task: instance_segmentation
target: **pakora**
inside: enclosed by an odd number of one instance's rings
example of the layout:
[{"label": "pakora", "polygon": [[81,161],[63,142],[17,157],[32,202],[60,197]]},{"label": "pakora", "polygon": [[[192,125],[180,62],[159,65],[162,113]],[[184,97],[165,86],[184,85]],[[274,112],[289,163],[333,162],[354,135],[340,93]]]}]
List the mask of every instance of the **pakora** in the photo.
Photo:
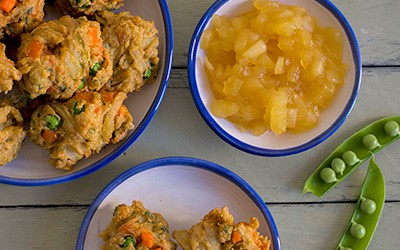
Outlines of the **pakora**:
[{"label": "pakora", "polygon": [[100,90],[112,75],[112,63],[109,56],[108,50],[104,48],[99,22],[94,21],[90,21],[85,17],[80,17],[75,19],[69,16],[64,16],[59,19],[47,22],[40,25],[31,32],[22,34],[21,39],[21,45],[18,50],[17,57],[17,67],[23,75],[21,83],[21,87],[28,93],[31,99],[46,94],[55,99],[68,99],[77,91],[91,90],[96,91]]},{"label": "pakora", "polygon": [[142,86],[156,75],[159,61],[158,52],[158,47],[159,43],[158,32],[153,21],[148,21],[143,19],[138,16],[133,16],[128,12],[123,12],[116,14],[112,12],[104,11],[96,14],[96,20],[100,22],[102,26],[102,37],[107,46],[110,48],[110,53],[113,63],[113,74],[110,80],[104,85],[103,90],[110,91],[122,91],[127,93],[139,90]]},{"label": "pakora", "polygon": [[99,235],[105,242],[101,249],[106,250],[120,250],[121,248],[131,250],[137,249],[144,250],[150,249],[159,250],[173,250],[177,247],[175,243],[171,241],[168,224],[161,215],[162,214],[152,212],[145,208],[142,202],[138,201],[133,201],[131,206],[123,204],[119,205],[115,208],[112,220],[105,230]]},{"label": "pakora", "polygon": [[11,161],[16,158],[17,154],[19,151],[26,135],[23,125],[23,119],[20,113],[16,108],[12,106],[5,100],[1,100],[0,103],[0,159],[0,166],[4,166]]},{"label": "pakora", "polygon": [[123,5],[123,0],[56,0],[55,2],[57,7],[62,11],[67,14],[74,16],[88,15],[92,15],[96,12],[101,11],[108,11],[115,10],[119,8]]},{"label": "pakora", "polygon": [[123,103],[127,96],[124,92],[78,92],[71,98],[65,102],[52,101],[39,107],[32,115],[30,123],[29,136],[32,142],[51,151],[49,163],[59,169],[71,170],[73,165],[78,161],[83,158],[99,152],[104,146],[110,143],[116,143],[124,139],[133,128],[133,119],[127,108]]},{"label": "pakora", "polygon": [[192,226],[190,230],[173,230],[173,236],[184,250],[200,250],[204,249],[223,250],[246,250],[250,249],[255,250],[268,250],[270,246],[270,241],[267,236],[262,236],[257,230],[259,226],[259,222],[257,218],[254,217],[250,218],[250,222],[240,222],[235,224],[233,216],[229,211],[228,207],[224,206],[222,209],[216,208],[209,212],[202,220],[202,221]]},{"label": "pakora", "polygon": [[20,35],[24,32],[28,32],[32,30],[36,27],[43,21],[44,15],[44,10],[45,0],[4,0],[0,2],[0,37],[3,38],[4,34],[14,38]]},{"label": "pakora", "polygon": [[20,71],[15,68],[15,66],[14,62],[6,57],[5,50],[6,48],[4,44],[0,43],[0,80],[1,78],[0,85],[0,93],[7,93],[12,90],[14,83],[14,81],[18,81],[21,79],[22,75]]},{"label": "pakora", "polygon": [[55,3],[58,8],[59,9],[66,14],[77,17],[83,15],[90,16],[100,11],[108,11],[115,10],[123,6],[123,0],[56,0]]}]

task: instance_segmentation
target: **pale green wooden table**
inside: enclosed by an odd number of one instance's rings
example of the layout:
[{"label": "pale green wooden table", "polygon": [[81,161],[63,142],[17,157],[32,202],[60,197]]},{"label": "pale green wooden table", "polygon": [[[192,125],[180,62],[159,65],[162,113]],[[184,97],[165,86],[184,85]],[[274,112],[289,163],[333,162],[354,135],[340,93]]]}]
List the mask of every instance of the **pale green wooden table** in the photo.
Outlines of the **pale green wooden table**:
[{"label": "pale green wooden table", "polygon": [[[85,214],[91,203],[104,186],[122,172],[135,165],[151,159],[168,156],[184,156],[197,157],[217,163],[228,168],[241,176],[257,191],[267,204],[276,221],[284,250],[326,250],[333,249],[338,241],[353,210],[368,164],[364,164],[339,186],[320,200],[310,195],[302,196],[301,192],[304,181],[320,162],[345,138],[368,123],[387,115],[400,114],[400,0],[338,0],[332,1],[344,14],[353,27],[360,45],[363,59],[363,78],[358,100],[349,117],[338,131],[326,141],[306,152],[289,157],[273,158],[259,157],[242,152],[232,147],[220,139],[205,123],[200,116],[192,100],[188,86],[186,70],[186,61],[190,37],[196,24],[206,9],[212,4],[213,0],[167,0],[173,21],[175,43],[174,60],[170,83],[160,107],[154,118],[146,130],[128,151],[109,165],[90,175],[73,182],[53,186],[39,187],[23,187],[0,185],[0,249],[74,249],[80,225]],[[369,249],[395,250],[400,247],[400,142],[396,142],[377,154],[376,159],[386,178],[387,191],[385,207],[378,227]]]}]

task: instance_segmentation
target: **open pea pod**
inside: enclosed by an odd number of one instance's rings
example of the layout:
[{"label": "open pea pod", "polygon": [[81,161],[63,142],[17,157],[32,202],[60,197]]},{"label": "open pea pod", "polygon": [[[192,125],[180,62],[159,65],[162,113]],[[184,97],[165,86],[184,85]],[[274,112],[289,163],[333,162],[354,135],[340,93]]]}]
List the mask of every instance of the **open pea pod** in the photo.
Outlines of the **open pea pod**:
[{"label": "open pea pod", "polygon": [[366,176],[355,208],[353,214],[341,239],[336,249],[339,250],[349,249],[356,250],[364,250],[368,247],[376,228],[382,211],[384,206],[385,198],[385,183],[383,175],[373,157],[370,162]]},{"label": "open pea pod", "polygon": [[376,121],[368,125],[351,136],[340,144],[320,165],[311,175],[304,184],[303,193],[307,193],[310,192],[319,197],[322,196],[342,181],[356,169],[360,165],[374,154],[389,144],[400,138],[399,123],[400,125],[400,116],[389,116]]}]

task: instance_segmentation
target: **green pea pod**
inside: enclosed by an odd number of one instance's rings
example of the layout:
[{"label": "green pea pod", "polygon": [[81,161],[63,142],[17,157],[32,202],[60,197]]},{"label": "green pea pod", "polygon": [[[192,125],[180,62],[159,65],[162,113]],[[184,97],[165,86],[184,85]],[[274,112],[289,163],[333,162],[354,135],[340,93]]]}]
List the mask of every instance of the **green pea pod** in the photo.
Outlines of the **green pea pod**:
[{"label": "green pea pod", "polygon": [[[356,169],[360,165],[374,154],[389,144],[400,138],[399,126],[400,122],[400,116],[390,116],[376,121],[368,125],[351,136],[340,144],[321,164],[311,175],[304,184],[303,193],[307,193],[310,192],[319,197],[322,196],[342,181]],[[330,168],[332,161],[337,158],[342,159],[346,162],[345,168],[341,173],[337,173],[334,181],[330,182],[323,178],[321,178],[321,171],[325,168]],[[351,159],[352,153],[355,153],[356,157],[355,159]],[[370,140],[373,139],[377,138],[377,141]]]},{"label": "green pea pod", "polygon": [[[366,250],[372,238],[378,223],[382,211],[384,206],[385,198],[385,181],[382,173],[375,161],[374,158],[371,158],[367,173],[353,214],[341,239],[337,247],[337,250],[345,249],[362,250]],[[362,227],[364,231],[358,229]]]}]

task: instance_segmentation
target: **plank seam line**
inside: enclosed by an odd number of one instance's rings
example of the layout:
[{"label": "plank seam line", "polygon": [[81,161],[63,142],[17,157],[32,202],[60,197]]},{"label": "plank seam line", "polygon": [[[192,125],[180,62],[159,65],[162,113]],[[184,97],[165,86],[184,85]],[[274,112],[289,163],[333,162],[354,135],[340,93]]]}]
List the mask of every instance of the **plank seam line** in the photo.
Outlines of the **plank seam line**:
[{"label": "plank seam line", "polygon": [[[337,204],[354,204],[358,201],[356,200],[348,200],[344,201],[330,201],[312,202],[266,202],[264,203],[268,206],[283,205],[318,205]],[[400,200],[386,200],[385,203],[400,203]]]},{"label": "plank seam line", "polygon": [[41,209],[42,208],[82,208],[86,209],[90,207],[90,204],[86,205],[87,204],[81,205],[63,205],[49,204],[47,205],[20,205],[0,206],[0,209],[12,209],[25,208],[29,208],[33,209],[37,208]]},{"label": "plank seam line", "polygon": [[364,65],[361,67],[366,68],[396,68],[400,67],[400,65],[396,65],[397,64],[393,65]]},{"label": "plank seam line", "polygon": [[[363,68],[399,68],[400,66],[400,64],[389,65],[389,64],[376,65],[372,64],[365,64],[367,65],[362,65]],[[176,66],[172,66],[171,69],[174,70],[187,70],[187,66],[182,66],[178,65]]]},{"label": "plank seam line", "polygon": [[[90,204],[77,204],[67,205],[53,204],[49,204],[47,205],[18,205],[0,206],[0,209],[24,209],[22,208],[31,209],[56,208],[73,208],[88,209],[90,206]],[[264,203],[268,206],[287,205],[317,205],[338,204],[355,204],[357,200],[349,200],[347,201],[332,201],[310,202],[268,202]],[[400,200],[388,200],[384,202],[387,203],[400,203]]]}]

